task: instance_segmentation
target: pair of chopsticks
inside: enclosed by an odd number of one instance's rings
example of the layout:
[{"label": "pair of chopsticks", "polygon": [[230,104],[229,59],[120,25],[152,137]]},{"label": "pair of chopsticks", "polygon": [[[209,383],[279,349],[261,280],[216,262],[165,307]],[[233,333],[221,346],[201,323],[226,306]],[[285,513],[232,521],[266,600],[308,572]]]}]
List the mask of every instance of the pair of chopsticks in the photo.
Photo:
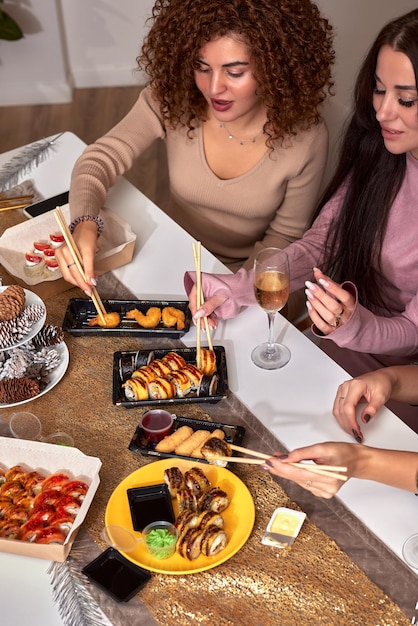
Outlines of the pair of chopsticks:
[{"label": "pair of chopsticks", "polygon": [[2,212],[15,209],[24,208],[30,204],[34,196],[33,194],[28,194],[30,195],[26,195],[10,197],[0,198],[0,212]]},{"label": "pair of chopsticks", "polygon": [[[347,471],[347,467],[341,466],[324,465],[309,463],[296,462],[290,464],[296,467],[299,467],[308,471],[344,481],[345,481],[349,478],[345,474]],[[262,465],[266,459],[270,459],[274,455],[270,455],[255,451],[232,444],[228,444],[232,451],[233,450],[244,453],[256,458],[234,457],[216,457],[216,460],[231,462],[253,464],[258,465]]]},{"label": "pair of chopsticks", "polygon": [[[192,244],[194,259],[196,274],[196,309],[199,309],[203,303],[204,299],[201,281],[201,242],[199,241]],[[201,340],[200,336],[201,324],[201,317],[196,320],[197,331],[196,342],[196,357],[197,367],[201,368]],[[209,350],[213,350],[213,348],[208,321],[206,315],[203,319],[208,343]]]},{"label": "pair of chopsticks", "polygon": [[[60,207],[57,207],[53,212],[63,236],[78,270],[82,276],[85,281],[86,277],[82,264],[82,258],[72,235],[66,222]],[[106,310],[96,289],[97,288],[92,288],[92,300],[101,321],[104,325],[106,323],[105,318]]]}]

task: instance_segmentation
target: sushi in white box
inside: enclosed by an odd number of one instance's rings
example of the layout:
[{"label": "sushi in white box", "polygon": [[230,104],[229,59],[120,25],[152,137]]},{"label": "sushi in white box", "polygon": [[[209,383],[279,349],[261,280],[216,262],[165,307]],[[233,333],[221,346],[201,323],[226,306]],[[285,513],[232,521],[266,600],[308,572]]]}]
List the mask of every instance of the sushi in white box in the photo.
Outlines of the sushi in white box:
[{"label": "sushi in white box", "polygon": [[53,543],[43,545],[15,539],[0,538],[0,552],[4,552],[62,562],[67,558],[78,531],[86,516],[100,482],[99,473],[102,464],[99,458],[87,456],[79,450],[75,448],[33,441],[23,440],[4,437],[0,437],[0,467],[4,470],[19,464],[29,471],[35,470],[47,476],[59,472],[67,473],[72,479],[84,481],[89,487],[78,512],[63,544]]}]

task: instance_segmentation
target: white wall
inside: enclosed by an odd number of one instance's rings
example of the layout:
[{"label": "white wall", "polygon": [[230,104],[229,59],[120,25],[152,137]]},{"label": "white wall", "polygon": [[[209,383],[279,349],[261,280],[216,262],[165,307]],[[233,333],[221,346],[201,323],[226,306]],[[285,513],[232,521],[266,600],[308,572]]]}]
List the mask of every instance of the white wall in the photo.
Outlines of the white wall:
[{"label": "white wall", "polygon": [[133,72],[146,28],[145,22],[150,15],[155,0],[61,0],[67,47],[69,65],[74,86],[78,88],[100,86],[121,86],[137,84],[141,77]]},{"label": "white wall", "polygon": [[64,102],[71,101],[72,92],[68,69],[65,59],[65,46],[61,33],[59,13],[60,7],[59,0],[29,0],[23,3],[6,0],[0,7],[20,24],[25,36],[22,40],[14,41],[0,40],[0,105],[10,105]]}]

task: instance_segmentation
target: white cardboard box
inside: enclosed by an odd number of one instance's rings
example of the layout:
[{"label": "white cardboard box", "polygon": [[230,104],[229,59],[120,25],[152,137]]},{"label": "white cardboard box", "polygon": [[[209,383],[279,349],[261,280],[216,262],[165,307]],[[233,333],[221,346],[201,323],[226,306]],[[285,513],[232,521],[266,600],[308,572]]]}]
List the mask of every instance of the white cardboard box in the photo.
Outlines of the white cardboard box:
[{"label": "white cardboard box", "polygon": [[37,545],[37,544],[23,541],[0,538],[0,551],[4,552],[62,562],[66,559],[81,525],[84,520],[99,485],[99,471],[102,464],[99,458],[87,456],[76,448],[4,437],[0,437],[0,465],[4,468],[9,468],[15,465],[21,465],[32,470],[38,470],[42,473],[47,474],[63,471],[75,479],[83,480],[89,484],[89,489],[64,544]]},{"label": "white cardboard box", "polygon": [[[33,218],[7,229],[0,238],[0,262],[11,276],[15,278],[18,284],[34,292],[42,298],[48,297],[66,290],[72,288],[72,285],[64,280],[60,271],[51,272],[45,268],[40,276],[28,276],[25,272],[25,253],[33,250],[33,242],[40,240],[48,240],[50,234],[61,231],[52,210],[37,217]],[[105,227],[98,241],[95,262],[95,269],[98,275],[110,271],[130,262],[134,253],[136,236],[127,222],[114,213],[106,209],[103,215],[105,222]],[[66,221],[70,221],[69,205],[61,207]]]}]

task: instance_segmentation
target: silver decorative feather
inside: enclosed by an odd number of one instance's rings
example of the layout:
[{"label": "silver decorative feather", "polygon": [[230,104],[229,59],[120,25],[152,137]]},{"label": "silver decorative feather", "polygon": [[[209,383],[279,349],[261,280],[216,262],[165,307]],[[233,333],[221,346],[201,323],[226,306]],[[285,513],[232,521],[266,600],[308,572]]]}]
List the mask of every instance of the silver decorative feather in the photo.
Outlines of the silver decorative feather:
[{"label": "silver decorative feather", "polygon": [[63,132],[52,139],[46,140],[41,140],[31,144],[23,148],[0,169],[0,191],[4,191],[14,186],[18,183],[20,177],[27,174],[35,167],[44,161],[48,156],[50,150],[54,148],[55,142],[64,134]]},{"label": "silver decorative feather", "polygon": [[83,545],[84,541],[79,541],[72,549],[70,554],[65,562],[52,562],[47,572],[51,575],[51,582],[53,589],[53,597],[65,626],[109,626],[110,622],[86,587],[86,577],[81,573],[85,551]]}]

